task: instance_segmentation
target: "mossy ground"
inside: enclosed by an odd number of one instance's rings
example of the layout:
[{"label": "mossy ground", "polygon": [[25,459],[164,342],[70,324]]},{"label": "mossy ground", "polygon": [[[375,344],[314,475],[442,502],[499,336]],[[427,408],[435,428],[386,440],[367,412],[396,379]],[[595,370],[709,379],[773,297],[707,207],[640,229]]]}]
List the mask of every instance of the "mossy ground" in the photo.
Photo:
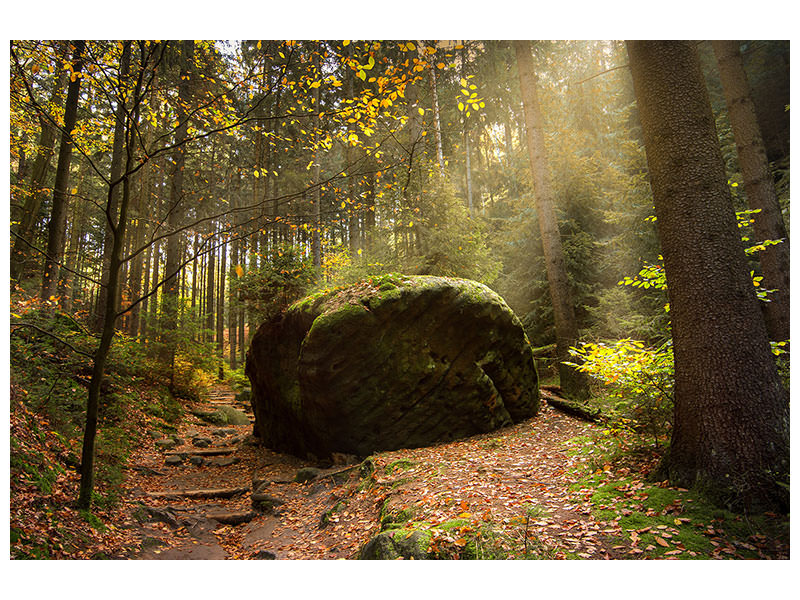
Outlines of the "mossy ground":
[{"label": "mossy ground", "polygon": [[758,559],[767,557],[764,545],[767,540],[785,540],[788,548],[789,518],[770,513],[759,515],[738,514],[718,507],[697,491],[670,486],[667,481],[657,481],[651,478],[661,454],[647,438],[633,433],[607,430],[573,440],[574,453],[585,458],[581,479],[571,488],[588,500],[594,520],[617,523],[621,532],[610,541],[633,557],[692,559],[723,558]]}]

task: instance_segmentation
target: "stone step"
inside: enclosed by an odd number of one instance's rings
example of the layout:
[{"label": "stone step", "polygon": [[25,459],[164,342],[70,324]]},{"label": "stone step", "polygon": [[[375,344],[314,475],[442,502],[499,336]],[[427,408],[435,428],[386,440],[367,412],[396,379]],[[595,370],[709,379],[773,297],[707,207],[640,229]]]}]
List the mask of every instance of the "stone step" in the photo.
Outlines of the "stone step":
[{"label": "stone step", "polygon": [[165,452],[165,455],[170,456],[216,456],[233,454],[237,448],[228,446],[226,447],[196,448],[184,450],[172,450]]},{"label": "stone step", "polygon": [[206,518],[213,519],[223,524],[233,525],[237,525],[251,521],[259,515],[254,511],[231,511],[229,512],[212,512],[205,514]]}]

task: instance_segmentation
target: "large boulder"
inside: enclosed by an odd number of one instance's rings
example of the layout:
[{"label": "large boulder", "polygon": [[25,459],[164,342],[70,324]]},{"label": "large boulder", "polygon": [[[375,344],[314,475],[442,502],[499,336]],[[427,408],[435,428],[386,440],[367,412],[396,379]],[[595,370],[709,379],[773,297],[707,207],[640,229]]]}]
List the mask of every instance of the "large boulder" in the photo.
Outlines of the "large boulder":
[{"label": "large boulder", "polygon": [[486,432],[535,416],[539,407],[538,382],[531,349],[518,319],[498,295],[482,284],[466,280],[440,277],[391,275],[371,279],[348,287],[308,297],[261,326],[252,339],[245,370],[251,382],[256,432],[269,447],[303,456],[310,454],[321,457],[337,452],[364,456],[376,451],[422,446]]}]

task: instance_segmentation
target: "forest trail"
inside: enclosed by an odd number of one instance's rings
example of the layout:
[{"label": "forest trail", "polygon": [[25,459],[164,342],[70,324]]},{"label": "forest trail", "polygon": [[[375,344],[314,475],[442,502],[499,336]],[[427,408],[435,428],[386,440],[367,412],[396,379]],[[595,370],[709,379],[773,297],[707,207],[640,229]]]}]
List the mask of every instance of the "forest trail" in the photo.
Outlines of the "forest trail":
[{"label": "forest trail", "polygon": [[[561,558],[568,554],[588,558],[615,558],[621,548],[608,545],[605,534],[620,534],[614,523],[594,522],[587,498],[568,488],[575,480],[568,474],[576,459],[567,455],[568,440],[587,433],[594,426],[563,414],[544,403],[538,417],[502,430],[436,446],[379,453],[370,458],[371,474],[365,474],[358,464],[324,467],[257,446],[250,424],[218,426],[207,423],[199,415],[229,405],[253,415],[228,387],[214,386],[204,402],[191,405],[177,431],[178,445],[164,448],[142,447],[132,459],[133,468],[127,480],[129,525],[135,528],[140,547],[131,548],[129,559],[326,559],[357,558],[360,548],[381,529],[381,518],[399,511],[414,510],[416,521],[439,523],[458,518],[471,520],[476,528],[490,522],[505,547],[535,548],[543,557]],[[441,544],[458,542],[444,539]]]}]

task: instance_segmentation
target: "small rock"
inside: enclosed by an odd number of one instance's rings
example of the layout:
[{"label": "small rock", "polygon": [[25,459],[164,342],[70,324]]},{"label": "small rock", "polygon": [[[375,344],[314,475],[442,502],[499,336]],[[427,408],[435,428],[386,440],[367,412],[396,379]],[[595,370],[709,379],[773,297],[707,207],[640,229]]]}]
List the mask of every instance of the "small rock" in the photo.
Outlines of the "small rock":
[{"label": "small rock", "polygon": [[312,480],[318,477],[322,470],[314,467],[304,467],[298,471],[296,475],[294,480],[299,483],[304,483]]},{"label": "small rock", "polygon": [[239,463],[240,459],[237,457],[216,457],[208,461],[209,466],[225,467],[233,465]]},{"label": "small rock", "polygon": [[258,510],[269,514],[274,512],[276,507],[283,505],[284,501],[278,498],[262,493],[253,493],[251,497],[253,507]]},{"label": "small rock", "polygon": [[203,457],[197,456],[191,456],[189,459],[190,463],[195,466],[202,466],[205,461],[204,461]]},{"label": "small rock", "polygon": [[185,442],[182,438],[176,435],[172,435],[171,438],[175,443],[177,445],[183,445]]},{"label": "small rock", "polygon": [[198,436],[192,439],[193,446],[200,448],[205,448],[210,447],[212,443],[212,439],[207,437]]},{"label": "small rock", "polygon": [[253,554],[254,559],[265,560],[275,560],[277,555],[267,550],[260,550]]},{"label": "small rock", "polygon": [[237,431],[233,428],[216,428],[211,431],[213,436],[220,437],[225,437],[233,434]]},{"label": "small rock", "polygon": [[186,430],[185,434],[187,438],[191,438],[195,437],[199,435],[199,432],[193,429],[188,429],[190,430]]},{"label": "small rock", "polygon": [[165,458],[165,464],[167,465],[176,466],[182,464],[184,458],[180,455],[170,455]]},{"label": "small rock", "polygon": [[155,441],[156,448],[165,450],[169,450],[175,448],[178,444],[174,439],[170,438],[162,438]]},{"label": "small rock", "polygon": [[252,486],[253,492],[257,493],[263,491],[268,484],[268,480],[263,478],[255,478],[252,482]]}]

